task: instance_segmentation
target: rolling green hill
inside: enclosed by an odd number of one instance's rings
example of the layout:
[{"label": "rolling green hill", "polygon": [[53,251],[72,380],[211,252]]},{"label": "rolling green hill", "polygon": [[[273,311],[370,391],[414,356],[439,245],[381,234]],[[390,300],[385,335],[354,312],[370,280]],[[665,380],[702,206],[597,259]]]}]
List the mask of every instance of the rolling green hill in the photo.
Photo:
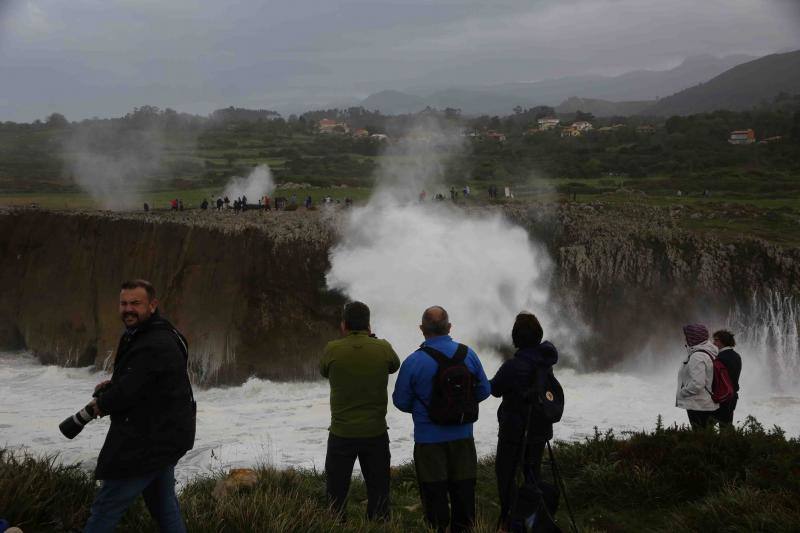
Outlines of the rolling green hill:
[{"label": "rolling green hill", "polygon": [[723,109],[738,111],[749,109],[766,101],[771,101],[781,92],[792,94],[800,93],[800,50],[786,53],[769,55],[734,67],[710,80],[662,99],[641,114],[659,116],[686,115],[713,111]]}]

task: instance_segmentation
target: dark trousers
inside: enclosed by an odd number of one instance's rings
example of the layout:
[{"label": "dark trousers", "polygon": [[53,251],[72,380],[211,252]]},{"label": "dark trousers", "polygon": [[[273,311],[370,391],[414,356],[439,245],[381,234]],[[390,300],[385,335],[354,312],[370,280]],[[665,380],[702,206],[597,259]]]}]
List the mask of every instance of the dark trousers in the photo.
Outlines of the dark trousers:
[{"label": "dark trousers", "polygon": [[326,488],[329,502],[333,510],[345,519],[345,507],[355,461],[358,458],[366,486],[368,498],[367,515],[369,519],[380,520],[389,519],[390,467],[390,454],[388,432],[376,437],[362,438],[344,438],[329,433],[325,465],[326,477]]},{"label": "dark trousers", "polygon": [[726,426],[731,426],[733,422],[733,418],[738,399],[735,398],[730,401],[725,403],[720,404],[719,408],[714,414],[715,418],[719,421],[721,427]]},{"label": "dark trousers", "polygon": [[709,423],[713,423],[713,416],[717,411],[703,411],[687,410],[689,421],[691,425],[692,429],[703,429],[707,427]]},{"label": "dark trousers", "polygon": [[102,533],[113,532],[124,513],[141,493],[148,509],[162,533],[186,533],[175,491],[174,465],[163,469],[141,477],[110,480],[104,480],[91,507],[91,514],[83,533]]},{"label": "dark trousers", "polygon": [[501,509],[501,520],[506,521],[512,511],[511,507],[516,498],[517,488],[516,473],[522,464],[521,468],[526,482],[532,482],[539,481],[541,473],[541,463],[546,441],[541,439],[529,439],[527,443],[524,456],[521,452],[522,440],[521,435],[519,439],[505,439],[501,437],[498,441],[495,463],[495,470]]},{"label": "dark trousers", "polygon": [[437,443],[416,443],[414,449],[414,459],[421,499],[428,524],[439,532],[445,532],[450,524],[452,533],[457,533],[471,530],[475,520],[475,491],[477,472],[477,455],[473,438]]}]

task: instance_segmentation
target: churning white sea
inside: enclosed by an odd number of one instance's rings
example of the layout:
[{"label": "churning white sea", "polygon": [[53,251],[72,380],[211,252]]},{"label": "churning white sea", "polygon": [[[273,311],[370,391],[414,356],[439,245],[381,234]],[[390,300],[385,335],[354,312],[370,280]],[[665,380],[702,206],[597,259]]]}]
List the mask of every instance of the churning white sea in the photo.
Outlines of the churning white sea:
[{"label": "churning white sea", "polygon": [[[179,462],[177,475],[182,482],[197,475],[233,467],[250,467],[258,464],[323,469],[328,421],[328,388],[326,382],[281,383],[252,378],[240,386],[197,390],[199,412],[195,447]],[[43,366],[26,353],[0,354],[0,446],[25,449],[35,454],[57,454],[63,463],[79,462],[87,469],[92,469],[108,428],[107,418],[92,422],[73,440],[68,440],[58,432],[58,424],[87,402],[96,383],[107,377],[104,373],[83,369]],[[556,439],[580,439],[592,435],[596,425],[601,431],[613,428],[616,433],[652,429],[660,413],[666,424],[685,422],[685,412],[674,407],[675,376],[671,374],[578,373],[567,368],[558,373],[568,399],[565,417],[555,430]],[[736,421],[753,414],[765,426],[780,425],[792,436],[800,436],[800,394],[774,392],[767,394],[751,389],[747,355],[744,351],[745,365],[740,404],[736,413]],[[410,461],[413,445],[411,417],[389,406],[388,420],[393,465]],[[480,455],[493,454],[497,427],[495,413],[498,401],[491,398],[481,405],[481,417],[474,427],[477,446]],[[500,363],[494,356],[483,356],[490,374]],[[681,355],[676,353],[676,369]]]}]

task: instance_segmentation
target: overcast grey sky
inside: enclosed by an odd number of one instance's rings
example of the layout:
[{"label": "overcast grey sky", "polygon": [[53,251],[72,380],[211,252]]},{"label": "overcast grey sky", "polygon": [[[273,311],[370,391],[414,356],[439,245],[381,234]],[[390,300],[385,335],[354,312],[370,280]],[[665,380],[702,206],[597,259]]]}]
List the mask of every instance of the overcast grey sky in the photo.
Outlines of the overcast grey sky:
[{"label": "overcast grey sky", "polygon": [[359,98],[384,88],[439,87],[525,81],[588,73],[614,74],[633,69],[666,69],[690,55],[763,54],[800,47],[800,0],[388,0],[354,1],[332,0],[236,0],[0,0],[0,120],[33,120],[58,110],[70,119],[120,115],[136,106],[148,104],[201,114],[226,105],[273,108],[283,112]]}]

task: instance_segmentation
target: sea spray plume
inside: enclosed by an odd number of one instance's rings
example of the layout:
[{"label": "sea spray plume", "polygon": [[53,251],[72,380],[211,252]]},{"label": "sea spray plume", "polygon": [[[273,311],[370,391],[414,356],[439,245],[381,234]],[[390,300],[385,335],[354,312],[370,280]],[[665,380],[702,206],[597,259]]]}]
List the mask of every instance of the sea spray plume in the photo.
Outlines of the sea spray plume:
[{"label": "sea spray plume", "polygon": [[91,121],[78,125],[64,142],[63,155],[67,172],[72,176],[78,186],[86,192],[105,209],[120,210],[138,206],[141,192],[148,182],[161,168],[164,138],[163,131],[157,126],[133,128],[116,119],[115,121]]},{"label": "sea spray plume", "polygon": [[249,203],[257,203],[259,198],[261,198],[265,195],[271,195],[275,188],[274,180],[270,169],[267,164],[261,164],[254,168],[246,178],[238,177],[234,177],[229,181],[224,190],[223,194],[232,200],[246,195]]},{"label": "sea spray plume", "polygon": [[764,389],[800,390],[800,301],[790,295],[783,295],[773,290],[755,291],[746,305],[734,307],[726,322],[726,327],[733,331],[736,336],[737,349],[755,365],[756,369],[747,369],[748,361],[744,362],[743,379],[750,379],[749,375],[760,374],[759,386]]},{"label": "sea spray plume", "polygon": [[366,206],[354,209],[345,223],[342,240],[331,252],[331,267],[327,275],[328,287],[344,292],[348,297],[368,302],[373,311],[373,327],[379,335],[388,339],[402,352],[409,353],[420,341],[418,326],[422,310],[431,305],[442,305],[448,310],[454,325],[453,334],[461,340],[478,346],[491,347],[510,342],[510,331],[517,313],[523,309],[533,310],[542,322],[548,338],[552,338],[553,329],[548,288],[552,263],[543,249],[531,241],[526,231],[509,223],[502,216],[469,214],[445,201],[417,201],[419,191],[427,187],[448,188],[440,182],[448,164],[460,155],[461,140],[452,136],[454,132],[428,127],[415,129],[409,139],[397,143],[381,163],[376,193]]},{"label": "sea spray plume", "polygon": [[380,157],[376,177],[376,191],[370,203],[404,203],[416,201],[423,190],[431,197],[440,189],[445,192],[444,181],[447,168],[465,155],[464,139],[454,126],[440,122],[431,116],[423,116],[417,122],[405,135],[386,147]]}]

